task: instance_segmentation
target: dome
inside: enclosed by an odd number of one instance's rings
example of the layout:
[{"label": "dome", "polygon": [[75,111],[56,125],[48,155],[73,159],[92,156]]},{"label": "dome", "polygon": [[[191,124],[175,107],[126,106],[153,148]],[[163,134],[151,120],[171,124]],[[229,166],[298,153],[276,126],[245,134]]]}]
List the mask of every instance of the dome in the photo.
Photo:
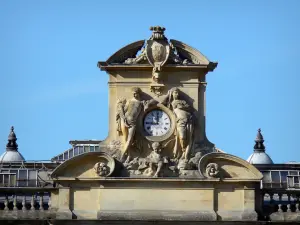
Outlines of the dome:
[{"label": "dome", "polygon": [[9,136],[8,137],[8,142],[6,146],[6,150],[0,157],[0,163],[5,162],[26,161],[25,160],[21,153],[19,152],[18,151],[17,139],[16,135],[14,131],[14,127],[12,125]]},{"label": "dome", "polygon": [[0,157],[0,163],[5,162],[24,161],[25,161],[24,156],[23,158],[22,154],[17,151],[7,151],[3,153]]},{"label": "dome", "polygon": [[267,153],[263,152],[253,152],[255,153],[251,154],[247,160],[250,164],[273,164],[273,162],[269,155]]}]

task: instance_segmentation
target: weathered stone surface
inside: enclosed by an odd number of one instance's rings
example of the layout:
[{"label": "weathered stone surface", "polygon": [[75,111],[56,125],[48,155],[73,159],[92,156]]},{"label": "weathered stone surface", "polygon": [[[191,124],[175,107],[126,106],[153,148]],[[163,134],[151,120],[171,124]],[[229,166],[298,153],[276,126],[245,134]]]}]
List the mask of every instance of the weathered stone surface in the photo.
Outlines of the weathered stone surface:
[{"label": "weathered stone surface", "polygon": [[95,210],[74,210],[72,211],[73,215],[73,219],[97,219],[97,211]]},{"label": "weathered stone surface", "polygon": [[[1,210],[0,213],[0,219],[42,219],[55,219],[57,216],[58,215],[56,210]],[[68,219],[72,218],[73,217],[68,217]]]},{"label": "weathered stone surface", "polygon": [[297,222],[296,221],[300,222],[300,213],[298,212],[274,212],[276,213],[272,213],[270,216],[271,221],[272,221],[276,222],[275,221],[279,222],[277,221],[285,222],[289,221],[293,221]]},{"label": "weathered stone surface", "polygon": [[[112,221],[112,220],[107,221],[99,220],[0,220],[1,225],[263,225],[268,224],[268,222],[260,221],[253,222],[239,221],[233,221],[235,222],[230,221],[226,222],[226,221],[174,221],[142,221],[120,220],[116,220]],[[295,224],[295,222],[287,222],[284,224]]]},{"label": "weathered stone surface", "polygon": [[219,210],[218,212],[217,210],[218,220],[225,221],[257,221],[257,213],[254,211],[246,210],[248,211],[244,211],[226,210]]},{"label": "weathered stone surface", "polygon": [[216,213],[213,211],[203,211],[199,212],[191,211],[178,211],[174,210],[170,211],[152,210],[143,210],[135,211],[132,210],[128,211],[99,211],[98,214],[98,219],[105,220],[137,220],[148,221],[146,220],[154,221],[152,220],[159,221],[215,221],[217,218]]},{"label": "weathered stone surface", "polygon": [[71,211],[67,209],[58,209],[56,213],[56,219],[64,219],[62,220],[67,219],[72,219],[73,217],[73,215]]}]

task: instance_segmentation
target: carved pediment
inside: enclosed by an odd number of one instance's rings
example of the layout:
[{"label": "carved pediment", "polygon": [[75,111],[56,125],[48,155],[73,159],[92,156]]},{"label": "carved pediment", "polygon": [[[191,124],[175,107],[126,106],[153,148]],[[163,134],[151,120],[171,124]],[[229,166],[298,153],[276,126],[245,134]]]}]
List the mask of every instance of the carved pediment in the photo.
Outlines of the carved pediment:
[{"label": "carved pediment", "polygon": [[128,65],[126,66],[142,65],[147,66],[159,71],[162,66],[166,65],[197,66],[207,66],[209,70],[213,70],[217,65],[217,63],[210,62],[204,55],[190,46],[181,42],[176,40],[172,40],[168,41],[164,34],[165,28],[157,26],[150,28],[153,32],[151,37],[147,41],[141,40],[130,44],[122,48],[115,53],[105,62],[99,62],[98,66],[103,69],[110,65],[118,66],[116,65]]},{"label": "carved pediment", "polygon": [[205,155],[200,159],[198,167],[200,174],[205,177],[210,178],[219,178],[223,180],[250,180],[261,180],[263,176],[260,171],[246,161],[238,157],[229,154],[223,153],[210,153]]}]

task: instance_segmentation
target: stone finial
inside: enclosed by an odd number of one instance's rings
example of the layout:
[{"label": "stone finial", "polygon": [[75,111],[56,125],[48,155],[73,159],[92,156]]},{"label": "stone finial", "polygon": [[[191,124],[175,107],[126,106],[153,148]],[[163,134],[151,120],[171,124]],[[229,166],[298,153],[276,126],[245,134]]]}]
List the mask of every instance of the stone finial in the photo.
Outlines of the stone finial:
[{"label": "stone finial", "polygon": [[18,150],[18,146],[16,142],[17,140],[16,135],[14,131],[14,127],[12,125],[11,130],[8,136],[8,142],[6,146],[6,150],[9,151],[16,151]]},{"label": "stone finial", "polygon": [[14,126],[11,126],[11,130],[9,136],[8,135],[8,140],[17,140],[16,136],[14,132]]},{"label": "stone finial", "polygon": [[255,144],[254,149],[256,151],[265,151],[265,147],[263,143],[264,141],[263,135],[261,134],[261,130],[259,127],[258,132],[255,140]]},{"label": "stone finial", "polygon": [[167,30],[163,27],[157,26],[152,27],[151,25],[150,30],[153,32],[151,37],[150,40],[164,40],[168,39],[164,36],[164,31]]}]

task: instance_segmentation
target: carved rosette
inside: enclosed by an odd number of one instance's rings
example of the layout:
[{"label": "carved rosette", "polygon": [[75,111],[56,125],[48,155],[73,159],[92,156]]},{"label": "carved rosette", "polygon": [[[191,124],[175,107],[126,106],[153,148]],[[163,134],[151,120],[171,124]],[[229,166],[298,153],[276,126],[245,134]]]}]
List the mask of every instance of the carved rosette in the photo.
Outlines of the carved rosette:
[{"label": "carved rosette", "polygon": [[113,158],[111,156],[107,155],[100,155],[102,156],[98,156],[98,162],[95,164],[93,169],[97,176],[102,177],[106,177],[110,176],[113,172],[115,168],[115,162]]}]

